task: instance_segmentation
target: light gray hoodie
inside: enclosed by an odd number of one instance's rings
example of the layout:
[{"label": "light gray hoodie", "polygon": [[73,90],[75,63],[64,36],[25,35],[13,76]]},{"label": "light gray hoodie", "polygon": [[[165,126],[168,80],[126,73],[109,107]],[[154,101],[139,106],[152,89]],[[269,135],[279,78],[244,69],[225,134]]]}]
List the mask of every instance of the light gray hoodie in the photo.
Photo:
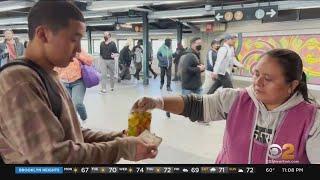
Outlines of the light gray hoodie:
[{"label": "light gray hoodie", "polygon": [[[258,116],[256,116],[256,126],[253,135],[256,140],[264,144],[271,143],[274,135],[275,130],[277,126],[282,120],[285,114],[285,111],[290,108],[295,106],[304,100],[301,94],[297,93],[294,95],[287,101],[283,104],[272,111],[268,111],[264,105],[264,104],[257,100],[252,85],[246,88],[249,95],[254,102],[257,110]],[[230,89],[226,88],[214,94],[210,95],[203,95],[203,114],[205,122],[220,120],[226,119],[226,117],[230,110],[232,105],[238,96],[241,89]],[[320,110],[318,110],[315,117],[315,122],[309,133],[309,137],[307,141],[306,150],[309,161],[314,164],[320,164]]]}]

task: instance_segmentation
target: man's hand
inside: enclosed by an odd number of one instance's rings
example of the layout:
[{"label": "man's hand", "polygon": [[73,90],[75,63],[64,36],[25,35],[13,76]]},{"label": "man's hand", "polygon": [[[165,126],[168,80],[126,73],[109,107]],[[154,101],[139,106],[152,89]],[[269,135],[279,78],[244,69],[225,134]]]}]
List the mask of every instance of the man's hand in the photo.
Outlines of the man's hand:
[{"label": "man's hand", "polygon": [[212,80],[216,80],[218,78],[218,74],[217,74],[213,72],[212,71],[211,76]]},{"label": "man's hand", "polygon": [[201,64],[197,66],[200,70],[201,72],[205,71],[205,66],[202,64]]},{"label": "man's hand", "polygon": [[119,56],[119,54],[117,53],[111,53],[111,57],[114,58]]},{"label": "man's hand", "polygon": [[135,137],[134,140],[136,144],[136,150],[135,161],[139,161],[145,159],[151,158],[155,158],[158,152],[157,147],[157,145],[145,142],[141,137]]}]

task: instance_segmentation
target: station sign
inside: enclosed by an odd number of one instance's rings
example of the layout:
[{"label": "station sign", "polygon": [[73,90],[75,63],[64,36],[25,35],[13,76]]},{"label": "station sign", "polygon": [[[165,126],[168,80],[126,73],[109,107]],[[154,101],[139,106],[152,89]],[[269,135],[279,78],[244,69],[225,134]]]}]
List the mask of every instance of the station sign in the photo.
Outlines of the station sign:
[{"label": "station sign", "polygon": [[277,18],[278,16],[278,6],[260,6],[262,7],[247,8],[243,8],[227,10],[216,10],[215,13],[215,21],[222,22],[240,21],[247,20],[272,20]]}]

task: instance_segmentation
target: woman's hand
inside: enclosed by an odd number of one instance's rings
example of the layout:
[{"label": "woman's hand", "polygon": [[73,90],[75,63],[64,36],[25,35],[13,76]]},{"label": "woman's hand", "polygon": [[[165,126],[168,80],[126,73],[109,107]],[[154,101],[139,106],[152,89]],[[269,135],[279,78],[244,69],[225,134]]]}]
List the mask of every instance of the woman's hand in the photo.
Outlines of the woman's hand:
[{"label": "woman's hand", "polygon": [[157,108],[159,109],[163,109],[163,104],[164,106],[163,99],[161,98],[143,97],[141,98],[139,98],[134,104],[131,110],[131,111],[136,112],[143,112]]}]

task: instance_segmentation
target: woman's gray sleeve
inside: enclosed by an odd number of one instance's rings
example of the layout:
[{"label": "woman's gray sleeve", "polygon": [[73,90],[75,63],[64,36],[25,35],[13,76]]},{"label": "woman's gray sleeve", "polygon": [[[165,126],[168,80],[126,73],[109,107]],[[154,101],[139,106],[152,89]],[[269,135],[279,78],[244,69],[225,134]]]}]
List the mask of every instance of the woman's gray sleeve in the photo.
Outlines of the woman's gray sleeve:
[{"label": "woman's gray sleeve", "polygon": [[195,121],[203,121],[203,100],[202,96],[198,95],[189,95],[185,96],[182,96],[184,103],[184,109],[182,113],[179,115],[182,115],[186,117],[189,117],[190,120],[194,122]]},{"label": "woman's gray sleeve", "polygon": [[239,94],[239,90],[235,89],[232,89],[226,88],[222,90],[210,95],[202,95],[204,96],[192,94],[194,95],[192,95],[182,96],[184,103],[184,109],[182,113],[179,115],[182,115],[186,117],[189,117],[191,121],[204,121],[206,122],[218,120],[223,120],[227,118],[227,114],[228,114],[234,101]]}]

